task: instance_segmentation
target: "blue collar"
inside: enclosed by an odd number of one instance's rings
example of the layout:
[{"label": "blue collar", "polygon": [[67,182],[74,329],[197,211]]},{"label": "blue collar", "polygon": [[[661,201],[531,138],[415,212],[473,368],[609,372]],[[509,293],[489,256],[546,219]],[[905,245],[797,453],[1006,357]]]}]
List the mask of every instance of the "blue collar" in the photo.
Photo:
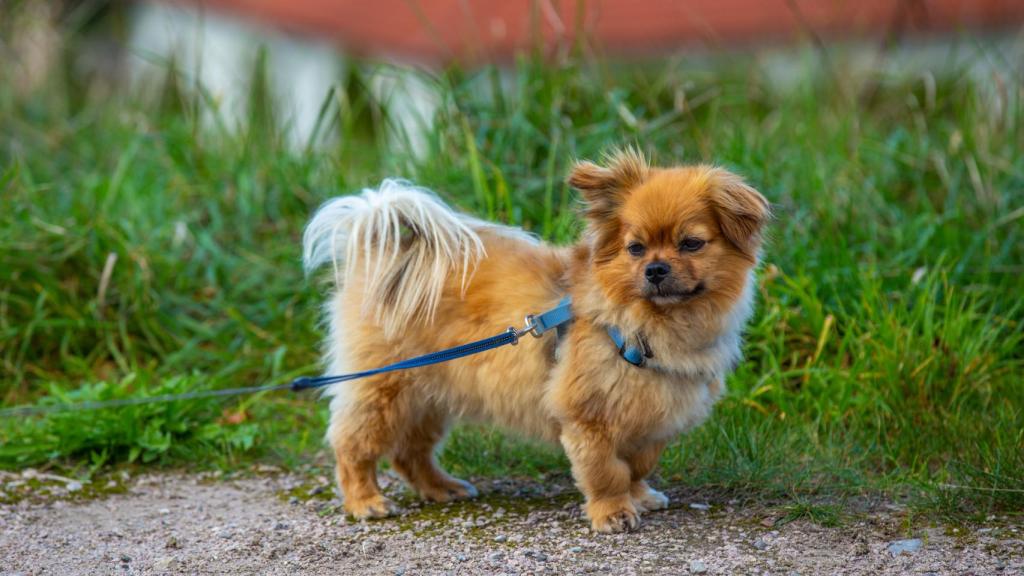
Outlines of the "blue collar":
[{"label": "blue collar", "polygon": [[[571,298],[567,296],[561,300],[556,307],[541,314],[527,316],[526,321],[530,333],[538,337],[551,328],[556,328],[559,339],[563,336],[567,323],[572,320]],[[634,343],[630,344],[617,327],[610,326],[605,329],[609,337],[615,345],[620,356],[632,365],[638,367],[644,367],[647,359],[654,356],[645,338],[639,332],[634,339]]]},{"label": "blue collar", "polygon": [[644,367],[647,359],[654,356],[645,338],[639,333],[636,335],[634,344],[629,344],[619,329],[613,326],[606,327],[606,332],[616,346],[621,357],[631,364],[637,367]]}]

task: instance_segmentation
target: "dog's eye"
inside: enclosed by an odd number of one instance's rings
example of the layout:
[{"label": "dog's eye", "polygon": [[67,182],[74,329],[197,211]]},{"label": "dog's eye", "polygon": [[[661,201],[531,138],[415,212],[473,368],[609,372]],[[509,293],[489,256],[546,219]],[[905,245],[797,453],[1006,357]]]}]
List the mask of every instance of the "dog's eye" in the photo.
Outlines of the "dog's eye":
[{"label": "dog's eye", "polygon": [[688,237],[683,240],[680,244],[680,250],[687,252],[693,252],[698,250],[705,245],[705,241],[701,239],[693,237]]},{"label": "dog's eye", "polygon": [[637,242],[633,242],[627,246],[627,250],[629,254],[635,257],[643,256],[646,250],[644,245]]}]

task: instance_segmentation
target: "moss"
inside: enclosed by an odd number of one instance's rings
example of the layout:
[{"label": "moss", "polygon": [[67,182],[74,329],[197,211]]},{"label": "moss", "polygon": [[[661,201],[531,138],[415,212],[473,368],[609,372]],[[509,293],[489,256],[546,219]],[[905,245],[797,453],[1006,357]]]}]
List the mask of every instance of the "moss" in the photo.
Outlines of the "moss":
[{"label": "moss", "polygon": [[[561,510],[569,503],[577,503],[581,500],[577,494],[568,491],[551,496],[523,497],[500,493],[489,493],[476,498],[440,504],[423,502],[418,507],[409,507],[415,497],[410,495],[403,498],[406,502],[399,502],[406,511],[400,516],[386,521],[394,522],[399,531],[412,533],[417,536],[433,536],[452,528],[459,528],[462,535],[471,540],[487,540],[493,545],[492,533],[510,521],[524,518],[532,512]],[[507,542],[506,546],[515,547],[517,542]],[[465,526],[467,520],[474,522],[472,526]],[[487,521],[482,524],[477,522],[482,518]],[[497,510],[503,510],[502,514],[498,515]]]},{"label": "moss", "polygon": [[40,504],[56,501],[80,502],[104,499],[112,495],[128,493],[125,474],[111,472],[80,480],[71,479],[81,483],[81,488],[73,491],[67,491],[68,482],[45,476],[40,477],[36,476],[27,478],[15,477],[6,479],[0,487],[0,504],[9,505],[25,502]]}]

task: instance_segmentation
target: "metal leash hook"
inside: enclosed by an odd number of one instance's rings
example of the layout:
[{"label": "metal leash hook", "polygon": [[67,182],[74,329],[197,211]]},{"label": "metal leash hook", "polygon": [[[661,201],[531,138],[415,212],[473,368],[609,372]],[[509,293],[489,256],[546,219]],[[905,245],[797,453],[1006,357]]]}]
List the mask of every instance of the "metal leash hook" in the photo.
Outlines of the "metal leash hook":
[{"label": "metal leash hook", "polygon": [[518,344],[519,338],[527,334],[531,335],[535,338],[541,338],[544,334],[539,330],[540,326],[533,314],[526,315],[524,320],[525,326],[522,328],[517,330],[516,328],[510,326],[506,331],[513,336],[511,343],[513,346]]}]

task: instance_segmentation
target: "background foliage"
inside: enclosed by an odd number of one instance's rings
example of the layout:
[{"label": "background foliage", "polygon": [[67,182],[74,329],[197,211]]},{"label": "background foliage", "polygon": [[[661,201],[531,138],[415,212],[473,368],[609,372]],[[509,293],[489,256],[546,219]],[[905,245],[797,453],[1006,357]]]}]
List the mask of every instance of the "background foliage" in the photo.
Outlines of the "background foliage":
[{"label": "background foliage", "polygon": [[[840,53],[825,62],[812,50],[794,50],[785,82],[757,57],[721,57],[711,66],[680,60],[621,65],[584,52],[524,56],[509,68],[451,69],[433,74],[358,61],[325,99],[319,130],[308,143],[294,144],[257,67],[249,117],[237,122],[221,113],[216,99],[168,65],[157,99],[128,90],[97,93],[59,74],[28,94],[0,80],[0,397],[4,405],[116,398],[291,380],[317,370],[320,285],[301,276],[299,240],[304,221],[322,201],[399,174],[431,187],[460,209],[532,230],[555,242],[571,242],[581,229],[572,193],[562,182],[570,161],[633,142],[661,163],[715,161],[742,173],[777,206],[761,279],[758,312],[747,333],[746,360],[729,382],[730,392],[708,424],[673,445],[661,461],[664,479],[759,497],[796,499],[884,492],[953,513],[1024,505],[1024,406],[1022,329],[1024,184],[1024,120],[1020,72],[972,42],[949,45],[965,66],[912,74],[860,71]],[[0,467],[61,466],[85,475],[113,463],[238,465],[256,459],[298,464],[321,452],[327,405],[312,398],[277,394],[218,401],[206,400],[0,421]],[[449,440],[442,459],[458,473],[475,475],[567,473],[561,453],[488,429],[464,426]],[[390,104],[367,88],[377,76],[417,74],[441,103],[418,137],[393,121]]]}]

